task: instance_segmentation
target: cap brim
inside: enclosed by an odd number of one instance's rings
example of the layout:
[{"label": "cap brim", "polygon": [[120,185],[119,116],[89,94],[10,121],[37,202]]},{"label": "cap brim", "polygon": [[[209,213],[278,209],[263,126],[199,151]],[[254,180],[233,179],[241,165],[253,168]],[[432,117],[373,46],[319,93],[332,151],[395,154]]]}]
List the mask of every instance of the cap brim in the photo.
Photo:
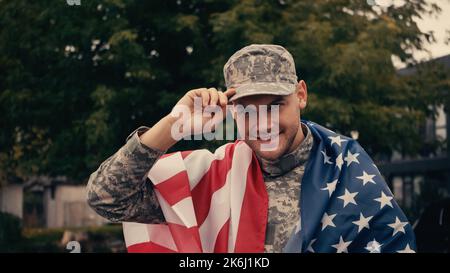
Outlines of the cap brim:
[{"label": "cap brim", "polygon": [[259,83],[252,83],[240,85],[236,88],[236,93],[228,100],[232,102],[237,99],[249,96],[258,95],[289,95],[295,92],[296,86],[295,84],[287,83],[278,83],[263,82]]}]

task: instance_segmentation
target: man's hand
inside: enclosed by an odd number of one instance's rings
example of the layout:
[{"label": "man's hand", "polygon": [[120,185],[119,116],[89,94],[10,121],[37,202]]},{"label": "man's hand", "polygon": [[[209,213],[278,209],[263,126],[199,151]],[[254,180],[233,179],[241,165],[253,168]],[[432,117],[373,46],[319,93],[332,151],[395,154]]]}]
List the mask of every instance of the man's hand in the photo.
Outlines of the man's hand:
[{"label": "man's hand", "polygon": [[[202,112],[205,107],[209,105],[214,106],[218,106],[222,108],[223,118],[225,117],[225,109],[229,98],[234,95],[236,91],[234,88],[230,89],[225,92],[218,91],[214,88],[201,88],[188,91],[177,103],[174,108],[179,107],[186,107],[190,113],[191,117],[202,113],[195,113],[195,104],[196,98],[201,99]],[[163,118],[150,129],[142,135],[140,137],[142,143],[150,147],[164,151],[168,149],[178,141],[171,136],[171,129],[173,125],[180,117],[176,117],[172,113]],[[186,123],[190,128],[189,132],[195,132],[193,118],[191,121]],[[206,122],[212,118],[210,117],[204,117],[202,114],[202,123]]]},{"label": "man's hand", "polygon": [[200,88],[198,89],[194,89],[189,91],[178,101],[176,105],[184,105],[189,107],[193,112],[194,108],[194,99],[199,97],[202,101],[202,106],[205,107],[209,105],[214,106],[218,105],[224,108],[228,103],[228,98],[235,94],[235,88],[230,89],[225,92],[217,91],[216,88]]},{"label": "man's hand", "polygon": [[[225,92],[218,91],[214,88],[200,88],[191,90],[184,95],[178,102],[173,109],[171,116],[176,118],[179,122],[173,132],[174,133],[179,134],[178,138],[190,135],[205,133],[203,130],[203,126],[209,122],[212,127],[205,128],[208,132],[212,129],[224,119],[226,115],[226,107],[228,103],[228,98],[235,94],[235,89],[230,89]],[[218,111],[221,111],[221,115],[212,115]],[[184,132],[185,135],[181,136],[180,131]]]}]

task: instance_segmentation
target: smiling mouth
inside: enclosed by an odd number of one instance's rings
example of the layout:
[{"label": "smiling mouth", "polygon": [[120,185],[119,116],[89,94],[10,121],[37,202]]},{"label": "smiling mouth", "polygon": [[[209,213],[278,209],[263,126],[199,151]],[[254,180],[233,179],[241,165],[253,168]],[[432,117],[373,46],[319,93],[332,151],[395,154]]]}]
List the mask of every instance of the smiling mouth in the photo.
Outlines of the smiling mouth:
[{"label": "smiling mouth", "polygon": [[270,141],[275,138],[280,137],[278,136],[282,134],[282,132],[277,133],[263,134],[261,136],[261,134],[257,136],[256,140],[262,142],[266,142]]}]

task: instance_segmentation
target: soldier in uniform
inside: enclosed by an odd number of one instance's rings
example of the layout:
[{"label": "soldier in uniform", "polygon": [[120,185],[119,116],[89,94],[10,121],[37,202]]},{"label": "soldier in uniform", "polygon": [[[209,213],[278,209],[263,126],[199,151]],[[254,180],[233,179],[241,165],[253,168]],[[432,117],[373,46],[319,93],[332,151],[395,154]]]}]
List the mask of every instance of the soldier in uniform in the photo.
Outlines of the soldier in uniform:
[{"label": "soldier in uniform", "polygon": [[[253,150],[260,164],[269,199],[268,210],[268,221],[266,229],[265,252],[282,252],[292,234],[301,228],[300,209],[301,183],[314,141],[311,131],[300,119],[301,112],[307,106],[307,86],[303,80],[298,81],[293,58],[283,46],[267,44],[252,44],[241,49],[232,55],[224,66],[224,74],[227,91],[222,92],[212,88],[202,88],[190,90],[178,101],[177,106],[186,106],[193,112],[195,98],[201,98],[203,106],[216,105],[224,107],[229,103],[246,106],[251,105],[259,106],[263,105],[279,107],[278,144],[276,148],[267,150],[261,148],[267,141],[260,138],[252,139],[248,138],[248,127],[244,129],[246,136],[244,141]],[[125,145],[109,158],[91,175],[88,184],[88,203],[99,214],[112,221],[121,221],[147,223],[164,223],[164,217],[151,183],[147,181],[146,175],[158,159],[172,146],[177,142],[171,135],[171,128],[176,121],[173,116],[167,115],[150,128],[140,127],[130,134]]]}]

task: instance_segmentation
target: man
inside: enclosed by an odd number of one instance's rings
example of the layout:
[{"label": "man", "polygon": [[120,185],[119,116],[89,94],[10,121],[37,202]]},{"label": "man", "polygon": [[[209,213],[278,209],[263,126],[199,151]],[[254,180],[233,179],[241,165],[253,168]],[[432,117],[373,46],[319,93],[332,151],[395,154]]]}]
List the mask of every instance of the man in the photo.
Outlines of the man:
[{"label": "man", "polygon": [[[204,150],[176,153],[164,157],[165,152],[178,141],[173,136],[173,128],[179,119],[174,115],[167,115],[151,128],[141,127],[129,136],[125,145],[115,154],[102,163],[98,170],[91,175],[88,185],[88,203],[101,215],[113,221],[146,223],[150,225],[124,224],[125,237],[129,251],[250,252],[413,252],[415,247],[412,229],[372,161],[356,141],[337,134],[315,123],[301,120],[300,114],[307,104],[307,86],[303,80],[298,81],[293,58],[286,49],[279,45],[253,44],[235,52],[224,66],[224,76],[228,90],[222,93],[214,88],[202,88],[188,91],[175,106],[187,108],[195,116],[195,100],[200,98],[203,107],[218,105],[223,109],[231,102],[235,106],[254,106],[257,110],[266,105],[277,110],[277,118],[269,114],[266,122],[258,121],[256,137],[251,137],[253,128],[246,115],[244,126],[238,122],[238,129],[244,140],[222,146],[213,154]],[[263,137],[262,127],[276,144],[272,149],[263,148],[270,141]],[[193,122],[184,122],[182,126],[190,132],[197,131]],[[202,115],[203,121],[210,120]]]}]

